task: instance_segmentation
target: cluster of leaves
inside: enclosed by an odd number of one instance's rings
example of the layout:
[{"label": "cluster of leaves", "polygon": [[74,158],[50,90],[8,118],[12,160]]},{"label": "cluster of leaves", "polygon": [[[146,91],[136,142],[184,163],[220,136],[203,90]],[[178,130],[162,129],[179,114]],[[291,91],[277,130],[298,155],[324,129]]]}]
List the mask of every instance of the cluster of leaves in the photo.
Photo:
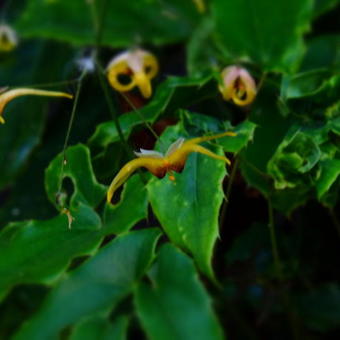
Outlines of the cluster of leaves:
[{"label": "cluster of leaves", "polygon": [[[336,223],[336,210],[340,186],[340,86],[339,31],[321,33],[314,24],[338,4],[335,0],[225,1],[141,0],[137,1],[27,0],[9,7],[8,18],[22,39],[16,51],[0,56],[0,72],[3,85],[18,86],[39,84],[77,91],[79,98],[75,104],[31,98],[17,100],[6,107],[6,124],[0,127],[0,300],[0,338],[27,339],[124,339],[142,337],[142,328],[149,339],[221,339],[230,332],[239,338],[273,338],[279,328],[284,339],[292,336],[278,317],[287,314],[294,334],[318,337],[320,333],[340,327],[340,297],[339,274],[323,274],[324,262],[315,267],[312,260],[328,247],[327,257],[336,257],[332,228],[325,228],[332,242],[325,246],[301,248],[301,238],[318,243],[323,231],[307,232],[309,220],[302,217],[290,234],[280,228],[276,238],[273,229],[273,208],[278,228],[289,222],[286,218],[310,201],[326,207]],[[129,179],[114,205],[105,203],[107,185],[118,170],[131,158],[130,148],[149,147],[149,125],[167,127],[155,145],[160,151],[180,137],[187,138],[230,130],[237,133],[236,137],[226,137],[207,146],[217,153],[228,153],[232,158],[232,175],[228,177],[224,163],[193,153],[174,182],[139,173]],[[153,84],[155,91],[149,102],[142,104],[138,93],[132,93],[128,103],[107,86],[103,69],[112,56],[122,49],[138,45],[149,47],[159,59],[161,72]],[[244,110],[223,101],[218,91],[218,72],[230,64],[241,64],[247,67],[257,80],[258,94],[254,103]],[[261,205],[260,211],[269,209],[271,233],[266,229],[267,217],[248,220],[243,215],[252,216],[252,208],[242,200],[252,194]],[[76,114],[67,149],[62,152],[73,104]],[[82,72],[83,58],[95,58],[95,71]],[[269,327],[257,333],[256,329],[268,319],[272,317]],[[237,230],[233,236],[225,231],[232,223]],[[252,325],[243,314],[257,314]],[[239,329],[234,330],[224,319],[233,320]],[[222,239],[216,249],[213,267],[212,260],[219,233]],[[232,186],[243,189],[244,196],[238,196]],[[283,260],[278,258],[277,241]],[[230,200],[228,207],[224,199],[226,194]],[[63,207],[68,207],[70,215],[64,213]],[[205,286],[199,276],[207,279]],[[242,308],[235,305],[242,300]]]}]

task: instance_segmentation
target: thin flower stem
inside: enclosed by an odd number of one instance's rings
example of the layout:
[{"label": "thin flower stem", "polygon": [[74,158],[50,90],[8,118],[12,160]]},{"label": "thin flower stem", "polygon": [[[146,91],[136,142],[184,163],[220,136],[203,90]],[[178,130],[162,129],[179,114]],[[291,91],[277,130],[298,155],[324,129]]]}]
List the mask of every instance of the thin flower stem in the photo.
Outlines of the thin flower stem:
[{"label": "thin flower stem", "polygon": [[104,76],[105,73],[98,60],[98,56],[100,47],[100,43],[103,30],[103,20],[102,16],[104,16],[107,3],[107,1],[104,2],[100,16],[98,13],[95,0],[92,0],[90,4],[92,16],[93,26],[95,38],[95,52],[93,56],[96,65],[97,75],[107,104],[112,118],[114,121],[119,138],[127,152],[132,153],[125,139],[118,117],[116,110],[114,107],[112,100],[106,80]]},{"label": "thin flower stem", "polygon": [[61,81],[56,82],[44,83],[24,85],[23,87],[37,88],[42,87],[54,87],[64,85],[69,85],[75,83],[79,81],[79,77],[73,79]]},{"label": "thin flower stem", "polygon": [[141,110],[138,110],[130,99],[122,92],[120,94],[124,99],[132,108],[134,112],[138,114],[148,129],[149,129],[152,134],[158,141],[159,137],[148,121],[146,120],[140,111]]},{"label": "thin flower stem", "polygon": [[109,1],[105,0],[102,4],[102,9],[100,13],[98,13],[98,10],[96,4],[96,0],[92,0],[90,4],[92,17],[93,26],[94,32],[94,36],[96,51],[99,52],[99,51],[102,35],[104,28],[104,17],[107,12],[106,9],[108,2]]},{"label": "thin flower stem", "polygon": [[[93,0],[91,4],[91,9],[93,21],[93,25],[95,33],[96,57],[98,56],[99,52],[100,43],[103,30],[103,18],[106,12],[105,9],[107,4],[107,0],[103,4],[101,12],[99,16],[96,5],[96,1]],[[120,93],[125,100],[140,117],[152,134],[158,141],[159,137],[156,133],[152,127],[145,119],[139,110],[135,106],[132,102],[124,93]],[[119,135],[122,142],[124,142],[124,138],[123,134],[118,131],[121,131],[118,120],[116,120],[116,113],[112,114],[114,110],[111,103],[111,107],[110,111],[112,116],[116,123],[116,127]],[[104,71],[101,66],[97,61],[97,68],[101,74],[99,76],[100,80],[105,96],[107,99],[108,105],[110,100],[108,102],[107,90],[108,89],[104,90],[104,85],[102,79],[102,74],[104,74]],[[107,88],[107,84],[105,87]]]},{"label": "thin flower stem", "polygon": [[104,94],[105,99],[109,109],[109,111],[114,122],[119,137],[124,146],[124,147],[128,153],[131,153],[131,151],[127,145],[118,117],[118,116],[113,104],[112,99],[109,92],[109,88],[105,79],[100,65],[98,61],[96,59],[96,66],[98,78]]},{"label": "thin flower stem", "polygon": [[[100,14],[98,14],[95,0],[91,1],[91,9],[95,39],[95,49],[92,57],[94,59],[96,67],[97,75],[105,97],[112,118],[113,118],[119,138],[125,149],[129,154],[134,155],[128,143],[126,142],[123,131],[122,131],[116,110],[115,110],[106,80],[104,76],[105,72],[98,60],[100,49],[100,45],[102,36],[104,29],[104,17],[107,12],[106,9],[108,2],[107,0],[104,0]],[[138,171],[141,179],[144,184],[147,182],[141,171]]]},{"label": "thin flower stem", "polygon": [[64,142],[62,154],[62,161],[59,179],[59,186],[58,193],[60,193],[62,188],[62,184],[64,173],[65,166],[67,162],[66,155],[66,151],[68,144],[73,124],[77,107],[83,79],[86,75],[87,72],[84,70],[77,80],[77,86],[70,118],[68,125],[67,131]]}]

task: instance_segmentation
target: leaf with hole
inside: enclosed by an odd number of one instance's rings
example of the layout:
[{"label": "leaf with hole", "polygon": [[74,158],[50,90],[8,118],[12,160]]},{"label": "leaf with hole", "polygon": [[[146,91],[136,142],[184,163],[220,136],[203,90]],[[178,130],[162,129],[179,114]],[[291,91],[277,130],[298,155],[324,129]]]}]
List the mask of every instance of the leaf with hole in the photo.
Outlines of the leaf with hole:
[{"label": "leaf with hole", "polygon": [[102,248],[91,258],[76,269],[67,274],[51,291],[37,312],[31,319],[27,320],[12,339],[45,339],[57,336],[64,328],[96,313],[109,311],[115,307],[120,301],[131,293],[135,285],[148,268],[154,257],[154,251],[157,240],[160,235],[160,231],[156,229],[147,229],[139,231],[134,231],[118,237],[113,241]]}]

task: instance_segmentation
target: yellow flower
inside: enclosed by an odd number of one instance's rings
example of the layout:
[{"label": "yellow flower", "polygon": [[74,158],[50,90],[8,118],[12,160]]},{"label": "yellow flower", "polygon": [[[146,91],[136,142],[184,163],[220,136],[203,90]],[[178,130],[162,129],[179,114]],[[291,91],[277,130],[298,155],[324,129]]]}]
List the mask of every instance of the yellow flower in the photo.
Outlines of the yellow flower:
[{"label": "yellow flower", "polygon": [[145,98],[149,98],[152,94],[151,79],[155,77],[158,72],[159,66],[156,57],[149,52],[141,49],[136,49],[134,50],[128,51],[121,53],[112,59],[107,68],[109,82],[113,88],[120,92],[124,92],[129,91],[136,86],[138,87],[141,93]]},{"label": "yellow flower", "polygon": [[202,13],[204,13],[206,10],[206,8],[204,0],[193,0],[194,4],[199,12]]},{"label": "yellow flower", "polygon": [[197,144],[207,141],[228,136],[235,136],[236,134],[232,132],[225,132],[220,134],[195,138],[185,141],[184,138],[180,138],[170,146],[165,154],[152,150],[139,150],[142,152],[136,152],[137,159],[132,160],[122,167],[110,185],[107,195],[107,201],[110,202],[115,192],[130,176],[133,172],[142,167],[150,171],[151,173],[159,178],[163,178],[168,173],[170,174],[169,179],[174,181],[174,176],[172,175],[172,171],[181,172],[190,153],[195,152],[203,154],[216,159],[221,160],[229,164],[231,163],[226,157],[214,154],[215,153]]},{"label": "yellow flower", "polygon": [[16,34],[14,30],[10,27],[8,25],[2,24],[0,26],[0,51],[4,52],[8,52],[12,50],[16,47],[18,43],[18,39]]},{"label": "yellow flower", "polygon": [[2,116],[4,109],[8,102],[9,102],[13,99],[20,96],[31,95],[43,96],[56,97],[64,97],[72,99],[73,97],[72,95],[67,93],[54,91],[41,90],[37,89],[27,88],[17,88],[19,89],[14,89],[6,91],[7,90],[3,91],[2,92],[0,88],[0,123],[5,123],[5,121],[3,117]]},{"label": "yellow flower", "polygon": [[254,80],[247,70],[241,67],[237,66],[229,66],[224,69],[221,74],[222,78],[222,83],[219,87],[220,92],[221,92],[224,99],[228,101],[230,100],[237,105],[242,106],[248,105],[253,102],[255,98],[257,90],[256,89],[256,85]]}]

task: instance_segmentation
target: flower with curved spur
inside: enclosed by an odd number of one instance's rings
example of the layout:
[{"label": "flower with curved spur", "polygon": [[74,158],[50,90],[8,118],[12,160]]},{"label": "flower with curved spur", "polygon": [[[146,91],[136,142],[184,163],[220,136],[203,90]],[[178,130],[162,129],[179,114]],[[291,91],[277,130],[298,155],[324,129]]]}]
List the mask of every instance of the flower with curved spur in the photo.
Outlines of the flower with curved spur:
[{"label": "flower with curved spur", "polygon": [[0,27],[0,51],[3,52],[8,52],[12,50],[17,46],[18,42],[18,40],[16,32],[9,26],[5,24],[1,24]]},{"label": "flower with curved spur", "polygon": [[41,96],[56,97],[65,97],[71,99],[73,98],[73,95],[67,93],[55,91],[42,90],[30,88],[16,88],[18,89],[6,90],[5,88],[5,91],[0,89],[0,123],[5,123],[5,121],[3,117],[2,116],[4,109],[8,102],[9,102],[17,97],[29,95]]},{"label": "flower with curved spur", "polygon": [[255,98],[257,92],[256,87],[255,81],[247,70],[241,67],[237,66],[229,66],[224,69],[221,74],[222,78],[222,83],[219,87],[220,92],[221,92],[224,99],[232,102],[239,106],[245,106],[251,104]]},{"label": "flower with curved spur", "polygon": [[158,178],[163,178],[168,173],[170,174],[169,179],[174,181],[173,171],[180,173],[184,169],[185,163],[190,153],[194,152],[203,154],[215,159],[223,161],[230,165],[229,159],[223,156],[217,155],[209,150],[197,144],[204,142],[227,136],[233,136],[237,135],[233,132],[228,131],[217,135],[198,137],[185,141],[185,138],[180,138],[172,144],[170,146],[165,154],[152,150],[139,150],[142,152],[134,152],[138,158],[132,160],[122,167],[110,185],[107,195],[107,201],[110,202],[115,192],[130,176],[134,172],[139,168],[145,168]]},{"label": "flower with curved spur", "polygon": [[144,98],[150,98],[152,93],[151,79],[155,77],[159,70],[158,62],[155,56],[149,52],[141,49],[136,49],[134,50],[122,52],[111,60],[107,68],[107,74],[109,82],[113,88],[120,92],[126,92],[131,90],[137,86]]}]

